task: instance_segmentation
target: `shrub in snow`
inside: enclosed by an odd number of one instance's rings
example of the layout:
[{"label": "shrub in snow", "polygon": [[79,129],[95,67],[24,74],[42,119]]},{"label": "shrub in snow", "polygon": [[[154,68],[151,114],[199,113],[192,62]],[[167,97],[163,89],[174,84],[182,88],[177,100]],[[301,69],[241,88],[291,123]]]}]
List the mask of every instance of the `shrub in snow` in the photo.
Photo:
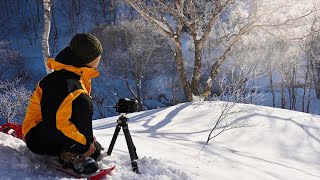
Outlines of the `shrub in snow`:
[{"label": "shrub in snow", "polygon": [[18,122],[22,122],[28,103],[29,99],[31,95],[31,91],[27,90],[24,86],[18,84],[20,80],[18,79],[17,79],[11,82],[7,81],[0,81],[0,118],[5,120],[5,122],[11,122],[15,121]]}]

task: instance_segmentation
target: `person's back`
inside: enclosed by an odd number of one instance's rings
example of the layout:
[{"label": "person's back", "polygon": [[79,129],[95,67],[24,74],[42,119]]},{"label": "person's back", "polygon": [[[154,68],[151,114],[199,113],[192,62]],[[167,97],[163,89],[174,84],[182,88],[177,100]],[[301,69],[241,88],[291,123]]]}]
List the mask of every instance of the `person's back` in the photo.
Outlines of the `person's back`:
[{"label": "person's back", "polygon": [[59,107],[68,95],[76,90],[81,89],[82,89],[81,85],[79,81],[79,76],[71,72],[65,70],[62,70],[58,71],[54,71],[53,73],[49,74],[45,77],[39,82],[39,85],[42,90],[41,106],[42,116],[43,123],[48,124],[51,126],[56,126],[56,112],[58,111]]}]

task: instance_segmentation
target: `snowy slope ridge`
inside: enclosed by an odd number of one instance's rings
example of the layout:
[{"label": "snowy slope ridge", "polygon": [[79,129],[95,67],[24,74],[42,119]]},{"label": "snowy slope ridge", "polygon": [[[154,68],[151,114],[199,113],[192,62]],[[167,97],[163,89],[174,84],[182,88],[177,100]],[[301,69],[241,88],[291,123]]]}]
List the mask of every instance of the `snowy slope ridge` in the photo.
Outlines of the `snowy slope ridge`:
[{"label": "snowy slope ridge", "polygon": [[[240,104],[235,107],[249,110],[227,118],[243,121],[253,126],[234,129],[224,132],[217,137],[208,146],[202,147],[209,133],[220,113],[221,102],[195,102],[181,104],[168,108],[129,114],[129,128],[139,156],[138,165],[142,174],[138,175],[131,171],[130,159],[123,133],[120,132],[111,156],[107,156],[106,152],[115,129],[117,117],[113,117],[94,121],[94,133],[96,137],[106,149],[102,154],[102,159],[99,163],[100,166],[107,166],[116,165],[116,169],[108,179],[113,180],[167,180],[171,179],[182,180],[194,179],[203,180],[209,180],[213,179],[224,180],[244,179],[249,180],[271,180],[275,179],[296,180],[307,180],[320,179],[320,116],[273,108]],[[27,149],[22,141],[0,133],[0,179],[70,179],[65,174],[52,170],[37,160],[38,156],[33,154]]]}]

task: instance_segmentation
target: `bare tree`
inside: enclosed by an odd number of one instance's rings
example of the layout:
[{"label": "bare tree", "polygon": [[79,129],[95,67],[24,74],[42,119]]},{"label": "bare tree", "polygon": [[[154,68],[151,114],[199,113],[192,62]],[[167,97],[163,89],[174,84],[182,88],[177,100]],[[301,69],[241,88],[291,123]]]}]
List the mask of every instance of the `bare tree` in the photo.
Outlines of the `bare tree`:
[{"label": "bare tree", "polygon": [[[291,22],[290,17],[287,17],[283,20],[274,19],[274,21],[268,22],[265,20],[272,14],[278,11],[282,12],[284,8],[282,7],[287,5],[286,2],[278,3],[273,7],[266,2],[262,1],[240,1],[228,0],[224,1],[220,0],[214,1],[188,0],[167,1],[153,0],[148,1],[138,0],[126,0],[131,6],[139,12],[139,14],[150,22],[164,34],[171,39],[175,47],[175,57],[183,87],[186,100],[192,101],[192,94],[199,96],[204,92],[211,91],[213,80],[217,77],[219,70],[226,59],[233,46],[240,40],[243,35],[249,32],[254,28],[260,28],[270,26],[278,26]],[[203,49],[207,40],[213,33],[216,37],[213,46],[216,50],[221,52],[212,64],[206,86],[201,90],[200,82],[202,74],[202,57]],[[187,74],[185,68],[185,62],[182,49],[182,36],[184,32],[191,37],[194,45],[193,71],[192,75]],[[191,77],[191,83],[188,82]],[[300,16],[304,17],[305,15]]]},{"label": "bare tree", "polygon": [[[57,11],[59,11],[60,18],[60,19],[65,21],[67,26],[66,31],[68,33],[70,33],[74,35],[78,32],[80,31],[82,32],[87,31],[86,27],[86,22],[87,18],[85,16],[86,8],[91,6],[91,5],[86,6],[86,1],[82,0],[67,0],[63,1],[57,1]],[[89,12],[88,16],[93,16]],[[91,21],[91,19],[87,21]],[[89,3],[94,3],[92,2],[91,2]]]},{"label": "bare tree", "polygon": [[315,87],[317,98],[320,98],[320,34],[318,33],[313,33],[313,34],[310,38],[309,42],[308,43],[309,49],[308,53],[308,57],[311,69],[311,76],[313,80],[313,83]]},{"label": "bare tree", "polygon": [[248,102],[255,103],[262,101],[265,95],[259,91],[260,86],[252,82],[264,76],[257,69],[248,67],[243,65],[237,67],[237,69],[233,68],[229,74],[219,78],[218,84],[221,92],[220,96],[214,97],[218,106],[221,108],[219,116],[209,134],[207,138],[206,144],[225,131],[237,128],[250,127],[255,126],[247,121],[240,121],[234,118],[233,115],[248,111],[254,108],[251,106],[247,106],[237,107],[239,103],[244,103]]},{"label": "bare tree", "polygon": [[9,42],[7,41],[0,41],[0,53],[3,55],[0,58],[0,63],[1,61],[0,68],[0,79],[7,79],[10,74],[10,68],[6,67],[6,63],[7,65],[12,58],[9,57],[17,56],[15,55],[17,54],[9,50],[9,48],[7,46]]},{"label": "bare tree", "polygon": [[[291,110],[296,110],[297,96],[298,81],[297,79],[300,65],[299,58],[300,50],[297,46],[297,42],[290,41],[283,45],[282,50],[282,57],[278,60],[277,69],[279,72],[281,76],[281,81],[280,86],[281,90],[281,108],[285,108],[287,107]],[[288,97],[286,97],[286,94],[288,94]]]},{"label": "bare tree", "polygon": [[53,71],[51,70],[47,67],[47,60],[50,56],[49,41],[50,30],[51,24],[51,8],[53,4],[54,3],[50,1],[52,0],[43,0],[44,14],[44,30],[42,36],[42,50],[44,63],[47,74],[48,74]]},{"label": "bare tree", "polygon": [[[164,59],[163,67],[164,68],[162,68],[167,80],[167,85],[171,92],[172,105],[173,104],[177,104],[182,102],[181,99],[181,93],[183,90],[181,82],[179,77],[179,73],[177,70],[176,64],[173,64],[171,60],[171,62],[167,60],[167,63]],[[170,64],[170,66],[167,65]]]},{"label": "bare tree", "polygon": [[[188,101],[192,101],[192,94],[200,95],[200,91],[199,87],[201,72],[201,54],[204,44],[215,24],[218,20],[220,15],[224,8],[232,3],[231,1],[227,1],[223,5],[222,1],[203,4],[190,1],[151,1],[147,2],[141,1],[127,0],[128,3],[139,12],[139,14],[156,26],[160,30],[171,39],[175,46],[175,57],[186,98]],[[184,28],[187,29],[188,34],[193,38],[195,46],[194,72],[193,73],[191,84],[189,83],[184,64],[181,40]],[[167,21],[168,14],[170,19]],[[169,21],[175,21],[173,24]],[[206,6],[209,8],[204,8]]]},{"label": "bare tree", "polygon": [[106,25],[107,24],[115,24],[116,19],[117,5],[120,2],[113,0],[99,0],[98,3],[100,5],[102,13],[103,18],[104,17]]},{"label": "bare tree", "polygon": [[0,117],[6,120],[6,122],[11,122],[15,121],[21,123],[23,119],[24,113],[27,107],[29,99],[31,95],[31,91],[28,90],[22,86],[17,83],[21,80],[17,79],[11,82],[7,81],[0,81]]},{"label": "bare tree", "polygon": [[88,8],[87,12],[89,16],[89,20],[90,18],[91,22],[93,22],[95,26],[100,26],[101,23],[102,25],[102,21],[100,17],[101,12],[101,8],[98,7],[101,7],[96,5],[102,1],[100,0],[94,0],[92,1],[90,2],[92,3],[88,3],[88,7],[86,8]]},{"label": "bare tree", "polygon": [[[260,56],[262,53],[264,56],[263,58],[259,59],[259,62],[268,79],[270,89],[272,98],[272,106],[276,108],[276,83],[274,79],[275,73],[276,71],[277,73],[277,63],[282,56],[281,54],[285,51],[283,49],[284,45],[284,41],[282,40],[276,40],[273,38],[269,38],[266,43],[265,41],[265,46],[261,49],[265,51],[265,53],[260,52]],[[254,54],[257,55],[259,54]]]},{"label": "bare tree", "polygon": [[122,1],[114,0],[92,0],[87,4],[83,4],[87,9],[87,13],[89,16],[90,21],[94,23],[95,26],[97,26],[109,24],[116,24],[121,19],[122,13],[120,13],[121,9],[123,13],[128,14],[131,12],[125,12],[124,7],[120,7],[123,3]]},{"label": "bare tree", "polygon": [[18,78],[22,80],[22,81],[29,80],[30,76],[26,68],[26,64],[20,52],[14,49],[10,48],[10,42],[8,41],[0,41],[0,55],[1,53],[0,62],[0,79],[3,80],[13,80],[14,78]]},{"label": "bare tree", "polygon": [[[93,31],[102,41],[103,46],[106,51],[103,56],[104,63],[105,65],[100,68],[102,73],[107,72],[109,80],[113,80],[118,79],[118,81],[122,81],[126,89],[127,94],[122,94],[138,100],[138,109],[142,111],[144,97],[145,97],[148,90],[148,83],[157,76],[162,73],[162,64],[174,58],[169,54],[170,50],[166,39],[161,36],[143,20],[136,20],[131,22],[124,22],[120,25],[114,26],[107,26]],[[110,87],[114,87],[114,85],[110,83]],[[106,69],[101,69],[101,68],[105,67]],[[118,96],[121,96],[117,93]]]},{"label": "bare tree", "polygon": [[102,12],[102,16],[105,18],[105,22],[108,22],[109,7],[111,2],[107,0],[99,0],[99,3],[101,7]]},{"label": "bare tree", "polygon": [[311,58],[308,47],[306,44],[304,47],[302,47],[306,57],[305,58],[305,62],[300,66],[302,66],[301,69],[304,69],[304,73],[303,80],[304,80],[303,85],[303,91],[301,107],[302,112],[307,112],[308,114],[310,110],[311,98],[312,81],[311,74],[311,67],[310,62]]},{"label": "bare tree", "polygon": [[320,99],[320,64],[319,57],[320,59],[320,54],[319,52],[320,48],[319,43],[320,45],[320,39],[319,26],[320,28],[319,14],[318,14],[314,16],[313,22],[311,28],[311,35],[304,39],[300,39],[301,48],[304,54],[303,62],[301,62],[301,67],[303,70],[303,76],[302,78],[304,79],[303,86],[303,92],[302,99],[301,108],[303,112],[310,112],[311,98],[311,90],[314,89],[316,93],[316,97]]},{"label": "bare tree", "polygon": [[280,90],[281,98],[280,96],[281,102],[280,108],[281,106],[281,108],[286,109],[287,102],[286,93],[286,87],[288,87],[288,82],[289,78],[287,73],[290,73],[287,71],[289,71],[287,67],[287,63],[284,61],[282,61],[277,67],[277,68],[281,74]]},{"label": "bare tree", "polygon": [[303,76],[304,81],[303,88],[302,103],[302,107],[301,107],[303,112],[309,112],[310,110],[311,98],[311,90],[314,89],[316,93],[317,98],[320,98],[320,64],[319,57],[320,59],[320,54],[319,52],[320,48],[319,43],[320,45],[319,23],[320,23],[318,15],[314,17],[313,23],[311,29],[311,34],[308,38],[301,40],[300,39],[301,44],[301,48],[304,53],[305,57],[305,58],[302,59],[306,60],[302,63],[302,67],[304,74],[304,78]]},{"label": "bare tree", "polygon": [[[157,33],[154,33],[149,30],[148,26],[141,21],[136,22],[125,25],[126,33],[125,37],[128,49],[128,53],[121,58],[123,67],[122,66],[120,71],[124,72],[124,79],[127,87],[130,91],[131,95],[138,101],[140,106],[138,110],[142,110],[142,85],[148,81],[159,75],[160,69],[160,65],[162,62],[162,58],[167,58],[163,55],[165,55],[165,47],[161,47],[166,43],[165,39],[161,38]],[[133,87],[130,84],[130,80],[134,80]],[[124,64],[123,62],[128,62]]]},{"label": "bare tree", "polygon": [[50,53],[51,57],[55,57],[56,53],[58,53],[59,52],[58,47],[59,33],[57,25],[57,19],[55,13],[55,8],[53,5],[51,11],[52,17],[51,15],[52,19],[52,24],[50,32],[49,40],[50,48]]}]

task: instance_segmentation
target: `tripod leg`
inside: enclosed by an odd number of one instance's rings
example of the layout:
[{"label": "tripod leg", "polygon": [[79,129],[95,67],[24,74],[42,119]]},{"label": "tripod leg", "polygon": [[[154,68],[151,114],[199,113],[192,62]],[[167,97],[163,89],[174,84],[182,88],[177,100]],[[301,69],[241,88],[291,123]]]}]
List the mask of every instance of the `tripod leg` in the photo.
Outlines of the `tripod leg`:
[{"label": "tripod leg", "polygon": [[119,125],[117,125],[114,133],[109,147],[107,153],[107,155],[111,155],[112,151],[114,146],[120,130],[121,128],[121,126]]},{"label": "tripod leg", "polygon": [[124,126],[123,127],[123,131],[126,139],[127,145],[129,152],[131,160],[132,168],[133,166],[133,171],[138,174],[140,174],[139,169],[137,163],[138,155],[137,157],[136,149],[133,142],[130,134],[129,129],[127,125],[126,125]]}]

